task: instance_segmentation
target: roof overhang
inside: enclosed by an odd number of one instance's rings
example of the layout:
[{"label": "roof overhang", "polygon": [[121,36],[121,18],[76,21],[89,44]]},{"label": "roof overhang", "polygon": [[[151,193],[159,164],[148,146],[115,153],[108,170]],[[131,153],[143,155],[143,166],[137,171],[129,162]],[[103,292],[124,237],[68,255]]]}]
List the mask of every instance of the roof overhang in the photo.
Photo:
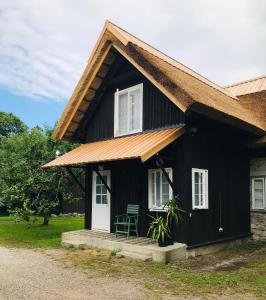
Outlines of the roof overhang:
[{"label": "roof overhang", "polygon": [[75,166],[80,166],[89,164],[120,160],[133,159],[140,159],[143,164],[146,161],[151,157],[170,144],[184,134],[184,127],[180,127],[178,128],[172,128],[156,131],[149,132],[128,136],[107,140],[84,144],[50,162],[41,167],[45,169],[54,167]]},{"label": "roof overhang", "polygon": [[204,106],[209,111],[220,111],[222,115],[226,115],[227,119],[240,120],[232,123],[235,127],[245,122],[247,128],[252,132],[259,135],[266,129],[266,125],[255,116],[251,114],[249,110],[245,109],[234,95],[225,89],[211,82],[202,76],[159,51],[108,21],[107,21],[93,50],[88,62],[87,66],[70,99],[53,133],[54,139],[62,139],[83,142],[76,135],[81,122],[92,103],[95,103],[98,97],[98,92],[102,93],[101,88],[116,62],[117,54],[121,55],[125,58],[139,71],[176,105],[183,111],[186,111],[193,106],[195,111],[200,106]]}]

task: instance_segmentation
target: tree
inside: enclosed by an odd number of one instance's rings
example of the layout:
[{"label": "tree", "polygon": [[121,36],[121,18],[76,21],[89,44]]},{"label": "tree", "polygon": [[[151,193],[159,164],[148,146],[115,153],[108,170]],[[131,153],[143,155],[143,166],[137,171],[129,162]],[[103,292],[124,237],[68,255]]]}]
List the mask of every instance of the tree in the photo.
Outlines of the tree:
[{"label": "tree", "polygon": [[63,174],[61,170],[56,169],[45,171],[40,168],[43,164],[55,158],[55,151],[58,150],[62,153],[69,151],[75,145],[62,141],[56,141],[51,138],[51,130],[47,128],[43,130],[38,127],[36,127],[29,131],[27,130],[19,134],[14,133],[5,138],[0,145],[0,164],[1,169],[0,176],[0,206],[6,206],[11,211],[21,212],[25,213],[25,210],[32,211],[37,214],[43,216],[44,220],[43,224],[48,224],[49,216],[55,211],[58,206],[60,196],[67,200],[77,198],[72,193],[72,189],[73,183]]},{"label": "tree", "polygon": [[12,113],[0,112],[0,141],[5,137],[6,137],[13,133],[16,134],[20,134],[26,131],[27,130],[27,126],[16,116],[15,117]]}]

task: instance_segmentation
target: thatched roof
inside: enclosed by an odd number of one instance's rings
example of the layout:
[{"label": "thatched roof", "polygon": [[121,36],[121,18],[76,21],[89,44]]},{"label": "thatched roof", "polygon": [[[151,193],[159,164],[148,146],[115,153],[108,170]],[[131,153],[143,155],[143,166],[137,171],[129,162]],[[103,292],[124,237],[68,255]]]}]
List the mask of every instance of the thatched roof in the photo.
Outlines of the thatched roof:
[{"label": "thatched roof", "polygon": [[[244,81],[233,84],[226,87],[225,88],[236,96],[238,97],[239,101],[243,107],[249,111],[255,118],[260,119],[264,124],[266,121],[266,76],[261,76],[263,77],[259,77]],[[266,135],[261,138],[255,140],[252,146],[258,146],[266,145]]]},{"label": "thatched roof", "polygon": [[241,96],[250,94],[259,93],[263,91],[266,91],[266,76],[262,76],[260,77],[254,78],[244,81],[229,85],[224,88],[229,92],[236,96]]},{"label": "thatched roof", "polygon": [[105,79],[115,64],[118,54],[124,57],[176,105],[183,111],[192,110],[197,112],[252,132],[258,135],[262,135],[266,129],[266,122],[249,112],[251,111],[241,104],[237,97],[233,95],[230,91],[217,85],[173,59],[110,22],[106,21],[103,29],[90,57],[86,68],[56,127],[53,136],[57,139],[68,139],[72,140],[79,125],[99,89],[103,84]]}]

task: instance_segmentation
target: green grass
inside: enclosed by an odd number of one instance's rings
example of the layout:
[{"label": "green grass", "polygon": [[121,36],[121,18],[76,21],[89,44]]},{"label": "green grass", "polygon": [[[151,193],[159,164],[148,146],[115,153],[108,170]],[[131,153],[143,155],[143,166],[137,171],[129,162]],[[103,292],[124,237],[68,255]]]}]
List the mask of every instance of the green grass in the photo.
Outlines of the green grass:
[{"label": "green grass", "polygon": [[41,225],[42,219],[38,218],[36,223],[29,227],[23,222],[15,224],[11,217],[0,217],[0,245],[10,247],[38,248],[55,247],[59,247],[61,240],[61,233],[67,231],[82,229],[84,225],[84,219],[81,217],[55,217],[50,219],[48,227]]}]

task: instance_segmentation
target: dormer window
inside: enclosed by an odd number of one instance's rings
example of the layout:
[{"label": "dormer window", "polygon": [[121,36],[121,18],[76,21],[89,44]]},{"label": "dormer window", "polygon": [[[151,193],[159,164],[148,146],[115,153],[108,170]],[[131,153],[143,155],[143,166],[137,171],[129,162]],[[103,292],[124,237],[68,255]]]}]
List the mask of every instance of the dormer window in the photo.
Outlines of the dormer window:
[{"label": "dormer window", "polygon": [[114,122],[114,137],[135,133],[142,131],[142,118],[143,96],[143,84],[139,84],[132,87],[122,90],[117,90],[115,94]]}]

